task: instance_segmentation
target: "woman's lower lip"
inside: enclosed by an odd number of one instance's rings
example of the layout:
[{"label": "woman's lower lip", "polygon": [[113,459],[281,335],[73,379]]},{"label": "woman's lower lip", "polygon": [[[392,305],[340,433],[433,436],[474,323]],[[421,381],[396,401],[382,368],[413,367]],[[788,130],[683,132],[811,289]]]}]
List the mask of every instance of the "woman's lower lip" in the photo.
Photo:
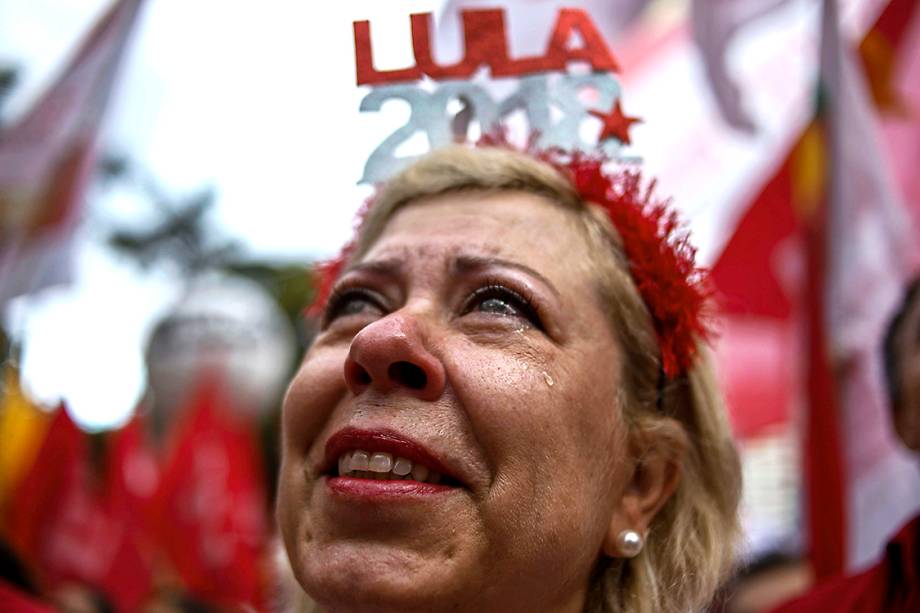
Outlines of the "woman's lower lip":
[{"label": "woman's lower lip", "polygon": [[448,492],[456,488],[444,485],[428,483],[411,480],[378,480],[361,478],[336,476],[324,478],[327,486],[332,493],[352,498],[375,499],[391,499],[395,500],[421,496],[429,496]]}]

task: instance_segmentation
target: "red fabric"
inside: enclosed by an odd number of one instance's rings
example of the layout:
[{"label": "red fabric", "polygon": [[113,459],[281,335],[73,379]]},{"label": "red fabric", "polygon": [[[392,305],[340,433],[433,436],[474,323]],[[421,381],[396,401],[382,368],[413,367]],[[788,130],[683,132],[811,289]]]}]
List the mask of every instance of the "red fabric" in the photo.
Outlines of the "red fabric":
[{"label": "red fabric", "polygon": [[59,573],[48,568],[48,564],[55,558],[54,536],[62,520],[61,514],[64,491],[69,495],[83,490],[82,485],[79,481],[82,473],[82,461],[85,455],[85,443],[82,434],[70,418],[65,408],[60,406],[54,417],[32,465],[22,478],[11,496],[6,523],[6,538],[24,561],[33,567],[43,570],[53,577]]},{"label": "red fabric", "polygon": [[[802,381],[808,396],[804,463],[806,475],[806,530],[818,576],[830,576],[841,571],[849,555],[851,560],[871,548],[874,551],[886,529],[903,518],[885,522],[886,515],[866,513],[870,501],[862,495],[868,482],[859,471],[871,462],[867,458],[888,453],[886,438],[866,427],[882,397],[876,393],[877,378],[866,364],[876,359],[874,315],[885,310],[851,297],[861,291],[867,296],[884,295],[883,288],[898,282],[899,262],[907,260],[906,250],[900,249],[893,201],[885,198],[879,158],[861,148],[871,140],[857,130],[855,92],[841,92],[841,79],[826,79],[837,88],[824,90],[836,92],[822,100],[836,105],[838,116],[848,118],[846,129],[834,133],[837,147],[832,152],[814,123],[755,200],[712,272],[723,312],[762,322],[768,320],[807,324],[808,362]],[[915,0],[893,0],[864,41],[863,50],[888,50],[865,64],[870,83],[887,83],[895,70],[888,60],[900,53],[892,45],[900,45],[910,13],[918,6]],[[841,199],[832,204],[838,222],[834,227],[845,230],[833,238],[837,245],[828,245],[825,211],[806,221],[799,218],[824,202],[834,190]],[[829,178],[826,168],[830,161],[840,164],[838,175]],[[828,346],[832,340],[837,371],[830,370]],[[853,230],[873,224],[879,232],[860,233]],[[841,288],[878,287],[866,294],[864,290],[845,292]],[[854,533],[878,535],[877,540],[854,538]],[[735,412],[749,411],[754,404],[732,407]],[[804,260],[805,280],[796,264]],[[829,332],[826,316],[838,326]],[[873,211],[862,218],[853,211]],[[795,368],[794,359],[787,360],[787,368]],[[895,157],[910,160],[907,151]],[[847,244],[847,253],[833,247]],[[908,172],[917,176],[915,163]],[[836,190],[829,189],[829,181],[834,180]]]},{"label": "red fabric", "polygon": [[51,228],[64,226],[74,220],[84,191],[92,174],[98,127],[103,116],[124,47],[142,0],[121,0],[114,3],[92,28],[52,88],[15,124],[5,128],[3,142],[5,168],[0,173],[0,212],[10,206],[7,199],[13,194],[31,196],[34,202],[29,201],[25,226],[7,225],[11,220],[0,215],[0,230],[32,238]]},{"label": "red fabric", "polygon": [[137,611],[151,592],[154,549],[151,530],[151,507],[157,485],[158,473],[155,457],[145,443],[142,421],[137,417],[112,434],[108,456],[104,506],[111,529],[120,531],[121,537],[119,546],[99,586],[108,595],[117,611]]},{"label": "red fabric", "polygon": [[[712,271],[712,277],[723,313],[765,321],[790,322],[796,315],[795,304],[800,303],[807,327],[806,366],[804,381],[808,402],[803,460],[807,495],[807,524],[812,562],[818,577],[832,576],[842,571],[846,560],[846,499],[841,441],[841,422],[836,396],[836,384],[827,353],[825,289],[828,251],[824,202],[809,201],[827,194],[801,192],[795,179],[797,175],[807,176],[814,171],[805,152],[807,147],[824,147],[820,123],[815,123],[807,129],[776,173],[768,182],[740,223]],[[804,257],[805,279],[796,279],[795,263]],[[734,406],[736,412],[750,411],[752,406]],[[796,209],[804,213],[815,208],[806,221]],[[804,241],[804,255],[800,245]]]},{"label": "red fabric", "polygon": [[789,154],[782,165],[759,193],[739,223],[711,271],[711,277],[722,312],[727,314],[750,315],[786,321],[791,318],[795,297],[791,295],[790,272],[788,268],[788,258],[783,258],[783,250],[800,236],[801,224],[793,209],[792,159]]},{"label": "red fabric", "polygon": [[183,422],[178,426],[157,496],[156,509],[158,541],[190,593],[206,601],[231,607],[246,603],[261,610],[265,607],[267,580],[265,569],[265,545],[268,540],[268,523],[265,511],[265,487],[258,448],[252,437],[254,428],[245,428],[228,408],[217,384],[212,381],[203,385],[184,412]]},{"label": "red fabric", "polygon": [[721,381],[735,434],[741,438],[754,437],[765,428],[788,421],[799,376],[796,362],[788,357],[799,349],[795,339],[796,305],[800,303],[802,223],[794,211],[793,154],[798,142],[754,199],[711,270],[710,276],[719,310],[723,315],[716,351]]},{"label": "red fabric", "polygon": [[88,464],[86,437],[76,426],[63,406],[57,412],[32,467],[22,480],[12,498],[8,520],[8,539],[22,557],[36,572],[42,584],[49,589],[71,581],[91,586],[105,594],[116,611],[133,611],[139,607],[149,592],[151,583],[149,552],[141,546],[137,530],[139,509],[119,491],[112,473],[125,459],[124,445],[116,434],[116,452],[109,470],[109,483],[104,487],[92,473]]},{"label": "red fabric", "polygon": [[725,398],[734,435],[743,440],[754,438],[773,427],[788,423],[799,373],[790,359],[799,350],[799,341],[794,327],[787,323],[765,318],[727,316],[722,318],[714,354],[717,374]]},{"label": "red fabric", "polygon": [[0,579],[0,611],[7,613],[54,613],[54,609],[24,593]]},{"label": "red fabric", "polygon": [[773,613],[803,613],[807,612],[836,613],[917,613],[920,609],[920,515],[900,531],[888,544],[884,557],[879,563],[856,575],[836,577],[820,584],[808,593],[778,607]]},{"label": "red fabric", "polygon": [[891,0],[874,25],[871,30],[883,36],[892,49],[899,49],[917,11],[917,0]]},{"label": "red fabric", "polygon": [[160,478],[160,474],[157,457],[147,443],[144,422],[140,417],[136,416],[120,429],[112,433],[108,450],[106,481],[106,495],[111,506],[122,507],[132,526],[139,531],[147,531],[153,520],[151,506],[154,502]]}]

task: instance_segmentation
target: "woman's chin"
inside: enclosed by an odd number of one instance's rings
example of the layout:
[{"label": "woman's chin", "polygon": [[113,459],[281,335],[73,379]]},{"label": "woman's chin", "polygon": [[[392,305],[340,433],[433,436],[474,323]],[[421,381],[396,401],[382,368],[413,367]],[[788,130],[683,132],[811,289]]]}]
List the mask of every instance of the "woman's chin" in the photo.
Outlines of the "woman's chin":
[{"label": "woman's chin", "polygon": [[466,564],[444,551],[421,553],[387,545],[371,544],[364,542],[342,542],[304,551],[301,558],[302,567],[297,574],[306,592],[317,602],[331,611],[388,611],[437,610],[463,596],[458,593],[460,588],[475,583],[475,577],[470,576],[475,565]]}]

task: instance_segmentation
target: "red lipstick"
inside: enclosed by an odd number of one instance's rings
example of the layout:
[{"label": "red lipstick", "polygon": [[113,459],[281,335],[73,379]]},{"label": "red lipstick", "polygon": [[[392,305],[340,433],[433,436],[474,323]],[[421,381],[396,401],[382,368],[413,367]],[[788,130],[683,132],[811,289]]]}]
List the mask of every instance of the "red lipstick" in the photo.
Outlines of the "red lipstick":
[{"label": "red lipstick", "polygon": [[334,434],[326,443],[325,452],[324,473],[332,470],[341,455],[347,451],[360,450],[371,452],[385,452],[408,459],[414,463],[421,464],[448,477],[456,479],[451,473],[435,455],[420,444],[395,431],[383,429],[367,430],[352,428],[346,428]]},{"label": "red lipstick", "polygon": [[411,479],[376,480],[349,476],[338,476],[336,465],[340,457],[348,451],[361,450],[371,453],[378,452],[390,453],[395,457],[402,457],[438,473],[449,482],[456,484],[458,481],[438,458],[424,446],[395,431],[383,429],[368,430],[353,428],[345,428],[332,435],[325,445],[325,456],[322,472],[326,474],[326,483],[333,492],[353,498],[403,498],[408,495],[430,495],[456,489],[449,484],[428,483]]}]

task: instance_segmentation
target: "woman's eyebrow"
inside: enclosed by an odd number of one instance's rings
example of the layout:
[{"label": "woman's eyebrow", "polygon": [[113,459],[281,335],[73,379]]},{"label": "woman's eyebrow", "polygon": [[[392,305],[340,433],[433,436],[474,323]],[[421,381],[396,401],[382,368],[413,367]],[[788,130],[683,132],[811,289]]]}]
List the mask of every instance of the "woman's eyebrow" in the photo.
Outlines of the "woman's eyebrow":
[{"label": "woman's eyebrow", "polygon": [[553,284],[542,274],[536,270],[526,265],[516,262],[495,257],[489,257],[465,255],[455,257],[452,263],[452,267],[457,273],[462,274],[480,271],[487,268],[498,267],[509,268],[520,271],[539,280],[544,285],[558,298],[560,298],[559,292]]}]

